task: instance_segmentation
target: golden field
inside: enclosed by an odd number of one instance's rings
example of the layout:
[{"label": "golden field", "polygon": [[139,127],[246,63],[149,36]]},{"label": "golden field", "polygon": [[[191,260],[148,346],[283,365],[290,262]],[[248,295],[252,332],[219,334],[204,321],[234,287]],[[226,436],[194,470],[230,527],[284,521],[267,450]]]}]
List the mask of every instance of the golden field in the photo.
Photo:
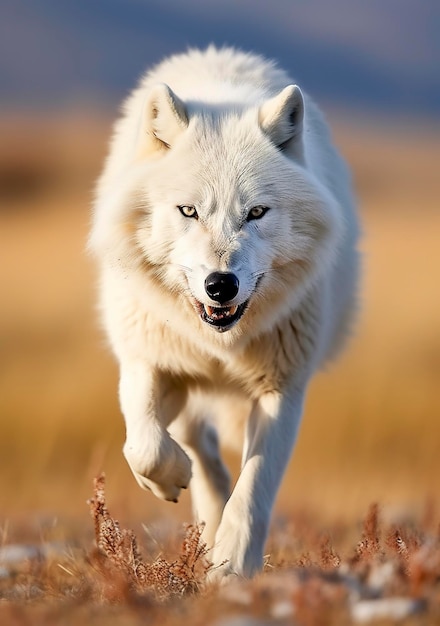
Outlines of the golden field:
[{"label": "golden field", "polygon": [[[93,265],[85,250],[93,183],[105,153],[110,123],[96,115],[75,115],[70,117],[27,119],[10,117],[0,120],[0,443],[0,527],[4,542],[37,537],[57,525],[62,536],[93,537],[86,502],[92,491],[92,478],[102,470],[106,471],[108,502],[114,514],[138,529],[141,521],[166,524],[165,519],[190,520],[189,496],[185,494],[179,506],[162,503],[138,488],[122,456],[124,429],[117,402],[117,369],[101,332],[95,306],[95,279]],[[386,520],[420,517],[427,501],[440,505],[438,487],[440,475],[440,231],[439,134],[428,128],[412,129],[380,123],[364,124],[334,120],[335,138],[353,169],[363,226],[361,248],[364,267],[357,326],[343,355],[315,378],[310,390],[299,440],[278,498],[274,519],[280,520],[303,511],[323,530],[335,523],[356,524],[373,501],[380,502]],[[237,469],[237,458],[229,457],[232,466]]]}]

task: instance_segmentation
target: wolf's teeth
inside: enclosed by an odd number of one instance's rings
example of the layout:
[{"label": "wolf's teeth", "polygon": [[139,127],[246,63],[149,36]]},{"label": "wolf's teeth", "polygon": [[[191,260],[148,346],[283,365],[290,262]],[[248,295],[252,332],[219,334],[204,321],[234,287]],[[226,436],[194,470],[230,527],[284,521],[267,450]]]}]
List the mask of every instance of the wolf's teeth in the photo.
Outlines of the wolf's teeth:
[{"label": "wolf's teeth", "polygon": [[235,315],[238,309],[238,306],[228,307],[230,308],[224,307],[212,307],[206,304],[202,306],[204,306],[205,312],[209,318],[220,319],[225,317],[229,317]]}]

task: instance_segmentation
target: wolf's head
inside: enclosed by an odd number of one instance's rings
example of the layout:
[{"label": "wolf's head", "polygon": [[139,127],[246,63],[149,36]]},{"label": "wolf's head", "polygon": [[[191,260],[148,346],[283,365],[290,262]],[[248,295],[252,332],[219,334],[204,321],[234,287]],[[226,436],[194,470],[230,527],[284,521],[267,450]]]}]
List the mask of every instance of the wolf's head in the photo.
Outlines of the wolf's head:
[{"label": "wolf's head", "polygon": [[136,228],[129,236],[141,255],[143,267],[165,288],[179,295],[179,306],[191,310],[191,315],[215,331],[224,332],[233,329],[233,334],[256,329],[268,328],[300,300],[319,275],[320,268],[326,268],[332,261],[334,245],[340,227],[336,201],[309,169],[303,97],[298,87],[289,85],[274,97],[254,106],[232,103],[215,106],[193,101],[183,103],[167,85],[159,84],[152,88],[145,103],[140,122],[135,156],[136,168]]}]

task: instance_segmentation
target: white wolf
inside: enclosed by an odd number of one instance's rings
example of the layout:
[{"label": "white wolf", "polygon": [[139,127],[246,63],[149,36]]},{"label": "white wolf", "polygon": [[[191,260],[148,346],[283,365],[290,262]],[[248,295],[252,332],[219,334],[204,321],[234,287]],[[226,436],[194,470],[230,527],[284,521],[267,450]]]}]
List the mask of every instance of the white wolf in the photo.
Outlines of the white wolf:
[{"label": "white wolf", "polygon": [[[195,517],[206,522],[205,535],[219,577],[235,574],[250,577],[260,568],[274,499],[295,441],[307,384],[316,367],[339,346],[354,307],[357,260],[355,249],[357,226],[349,177],[345,165],[333,147],[323,116],[287,75],[273,63],[255,55],[213,47],[170,57],[148,73],[125,103],[123,117],[117,122],[106,166],[98,183],[90,245],[98,259],[101,276],[101,302],[105,327],[120,364],[120,402],[127,426],[124,454],[139,484],[160,498],[176,502],[181,489],[190,483]],[[227,471],[220,458],[216,428],[226,430],[244,416],[246,420],[241,473],[231,493]]]}]

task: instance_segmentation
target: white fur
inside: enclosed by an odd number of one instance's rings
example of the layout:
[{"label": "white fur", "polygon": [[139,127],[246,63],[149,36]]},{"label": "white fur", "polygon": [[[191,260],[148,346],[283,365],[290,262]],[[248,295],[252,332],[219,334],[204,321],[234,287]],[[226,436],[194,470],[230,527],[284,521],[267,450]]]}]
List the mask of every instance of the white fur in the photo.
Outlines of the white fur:
[{"label": "white fur", "polygon": [[[121,367],[120,400],[127,431],[124,453],[139,484],[161,498],[176,501],[182,488],[191,483],[195,516],[206,523],[205,538],[213,548],[217,576],[236,574],[250,577],[262,566],[262,555],[274,499],[295,441],[307,385],[313,372],[338,346],[347,328],[353,308],[357,266],[355,247],[357,228],[348,173],[332,142],[320,112],[281,69],[263,58],[234,50],[210,48],[172,57],[149,72],[126,102],[122,118],[117,123],[105,169],[98,183],[90,245],[98,260],[101,274],[101,302],[105,327]],[[227,307],[249,302],[243,316],[228,331],[219,332],[199,316],[202,306],[219,306],[205,291],[205,278],[215,271],[232,272],[239,281],[238,291]],[[228,476],[219,454],[216,429],[227,433],[242,419],[246,420],[242,470],[231,494]],[[247,221],[250,209],[261,206],[270,208],[261,219]],[[199,218],[183,216],[177,206],[194,207]]]}]

